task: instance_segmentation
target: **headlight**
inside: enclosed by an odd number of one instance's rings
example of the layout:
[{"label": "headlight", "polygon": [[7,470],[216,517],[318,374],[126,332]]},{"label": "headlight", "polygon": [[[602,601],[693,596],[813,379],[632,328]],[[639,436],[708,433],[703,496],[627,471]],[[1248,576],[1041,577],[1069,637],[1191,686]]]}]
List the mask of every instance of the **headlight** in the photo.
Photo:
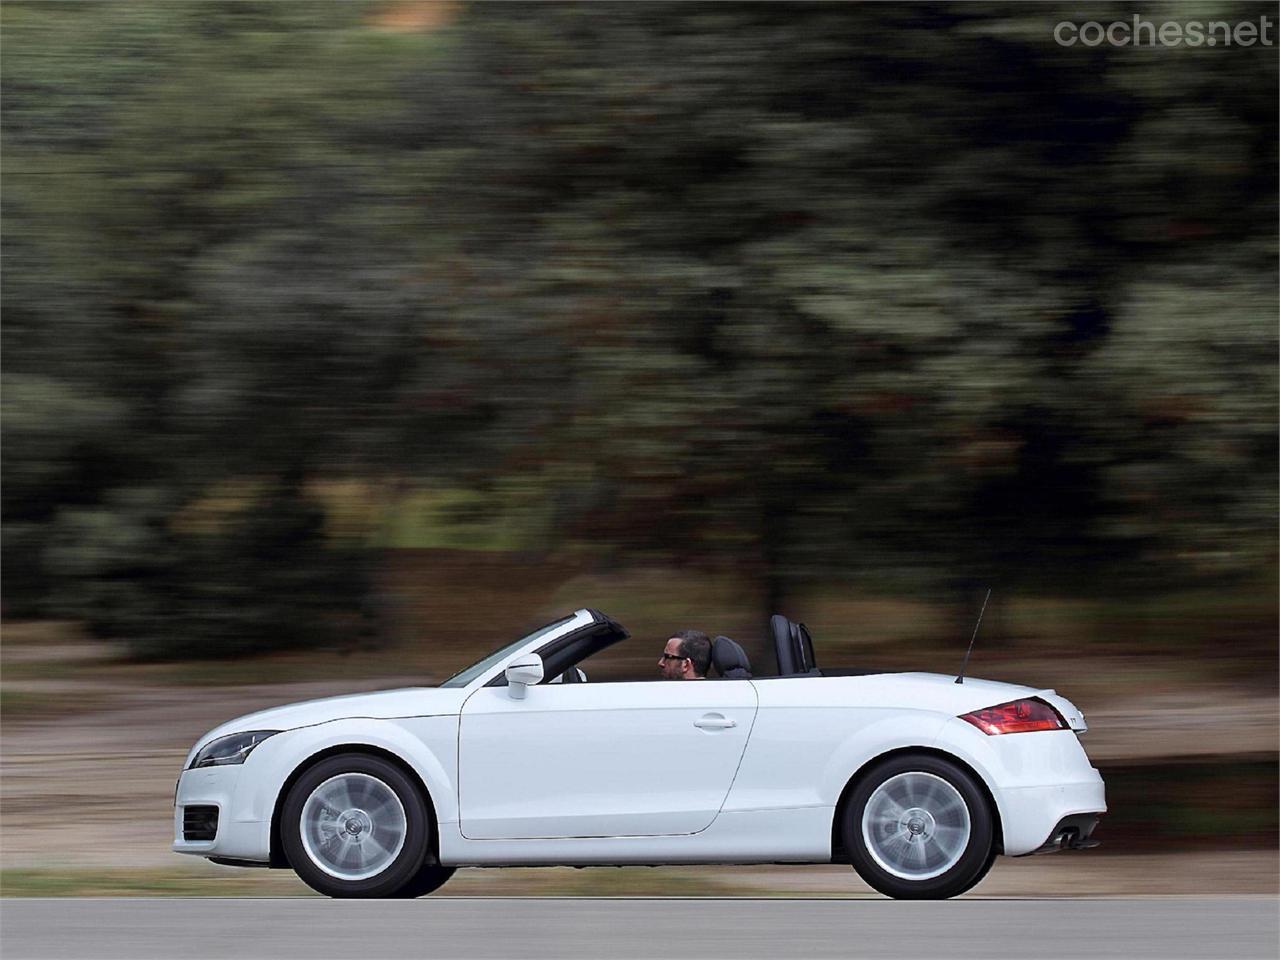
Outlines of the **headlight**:
[{"label": "headlight", "polygon": [[204,746],[196,755],[188,769],[220,765],[241,764],[255,747],[266,739],[280,732],[276,730],[260,730],[235,734],[218,738]]}]

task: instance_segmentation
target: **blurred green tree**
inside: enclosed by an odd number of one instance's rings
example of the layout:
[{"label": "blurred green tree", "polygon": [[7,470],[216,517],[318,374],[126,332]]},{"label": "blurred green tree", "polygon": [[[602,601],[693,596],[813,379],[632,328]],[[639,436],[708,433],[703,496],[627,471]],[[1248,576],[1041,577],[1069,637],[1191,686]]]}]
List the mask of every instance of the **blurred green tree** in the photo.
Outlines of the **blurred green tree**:
[{"label": "blurred green tree", "polygon": [[[3,5],[4,167],[5,528],[5,609],[74,612],[147,655],[237,651],[313,641],[356,609],[370,565],[335,541],[318,515],[317,481],[360,477],[396,490],[431,481],[555,502],[548,549],[586,543],[600,560],[732,565],[759,580],[762,608],[779,609],[796,583],[857,575],[895,588],[968,590],[975,581],[1067,591],[1104,579],[1109,590],[1247,573],[1276,559],[1275,59],[1264,50],[1060,48],[1050,38],[1062,11],[1004,3],[945,5],[479,4],[427,18],[389,18],[385,4],[7,4]],[[239,500],[217,523],[191,526],[191,513],[233,488]],[[1248,20],[1263,7],[1229,3],[1214,15]]]}]

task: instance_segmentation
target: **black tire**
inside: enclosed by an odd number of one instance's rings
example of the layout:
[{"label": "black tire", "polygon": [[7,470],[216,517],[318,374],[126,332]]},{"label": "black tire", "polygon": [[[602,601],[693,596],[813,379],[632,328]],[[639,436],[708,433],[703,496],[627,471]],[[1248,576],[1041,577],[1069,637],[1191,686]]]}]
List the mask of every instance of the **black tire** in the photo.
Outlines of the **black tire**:
[{"label": "black tire", "polygon": [[987,875],[999,854],[994,845],[985,863],[970,882],[961,890],[951,896],[958,896],[967,892],[981,882]]},{"label": "black tire", "polygon": [[394,895],[398,898],[414,898],[424,896],[435,891],[451,878],[456,871],[455,867],[443,867],[433,862],[423,864],[418,873],[407,885],[403,887]]},{"label": "black tire", "polygon": [[[891,897],[902,899],[944,899],[959,895],[979,882],[991,867],[995,852],[994,820],[987,797],[971,775],[957,764],[930,754],[905,754],[880,762],[859,779],[842,813],[842,838],[854,869],[872,888]],[[916,809],[938,812],[940,819],[912,814],[910,824],[901,828],[896,834],[923,845],[903,848],[904,841],[882,840],[876,854],[868,847],[867,836],[877,831],[874,807],[864,834],[864,814],[873,797],[880,801],[882,785],[890,793],[897,789],[908,789],[915,784],[924,784],[928,789],[903,816]],[[930,843],[939,843],[928,831],[938,831],[938,824],[953,831],[963,829],[943,821],[952,817],[963,821],[954,798],[960,797],[968,823],[967,838],[953,840],[956,849],[948,854],[941,846],[925,847]],[[893,872],[887,858],[890,850],[929,851],[920,855],[938,857],[940,873],[927,876],[930,866],[897,862],[898,872]],[[902,874],[918,869],[920,878]],[[884,826],[885,834],[896,828]],[[912,833],[918,827],[923,833]]]},{"label": "black tire", "polygon": [[[419,888],[425,894],[425,877],[431,875],[424,867],[442,868],[427,863],[433,830],[430,810],[419,788],[399,767],[384,759],[366,754],[348,753],[324,759],[303,773],[291,788],[282,809],[281,836],[286,856],[300,879],[317,892],[336,898],[388,898],[420,895],[411,891]],[[304,842],[302,818],[307,801],[319,787],[345,774],[363,775],[356,778],[359,783],[377,783],[393,792],[403,813],[403,841],[394,857],[374,875],[357,879],[345,879],[326,871],[308,851]],[[376,827],[365,835],[371,839],[376,836]],[[448,879],[447,875],[437,880],[436,887]]]}]

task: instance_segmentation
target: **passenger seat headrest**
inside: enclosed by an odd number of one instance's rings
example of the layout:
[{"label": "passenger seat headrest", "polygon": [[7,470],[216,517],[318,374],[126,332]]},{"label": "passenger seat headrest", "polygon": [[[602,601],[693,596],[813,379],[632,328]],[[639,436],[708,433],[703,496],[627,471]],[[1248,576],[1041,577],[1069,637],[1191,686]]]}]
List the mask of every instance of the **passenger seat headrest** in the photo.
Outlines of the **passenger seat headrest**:
[{"label": "passenger seat headrest", "polygon": [[751,679],[751,674],[749,661],[744,649],[735,641],[725,636],[717,636],[712,642],[712,662],[716,670],[723,679]]}]

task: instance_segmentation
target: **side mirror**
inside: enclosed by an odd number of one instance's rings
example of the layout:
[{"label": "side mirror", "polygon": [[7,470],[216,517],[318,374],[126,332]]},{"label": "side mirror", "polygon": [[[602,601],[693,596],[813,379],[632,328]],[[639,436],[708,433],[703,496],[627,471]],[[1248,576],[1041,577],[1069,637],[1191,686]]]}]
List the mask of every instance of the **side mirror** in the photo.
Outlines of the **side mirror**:
[{"label": "side mirror", "polygon": [[544,679],[544,668],[542,660],[537,654],[528,654],[508,664],[504,672],[508,683],[510,699],[524,699],[526,695],[528,686],[537,684]]}]

